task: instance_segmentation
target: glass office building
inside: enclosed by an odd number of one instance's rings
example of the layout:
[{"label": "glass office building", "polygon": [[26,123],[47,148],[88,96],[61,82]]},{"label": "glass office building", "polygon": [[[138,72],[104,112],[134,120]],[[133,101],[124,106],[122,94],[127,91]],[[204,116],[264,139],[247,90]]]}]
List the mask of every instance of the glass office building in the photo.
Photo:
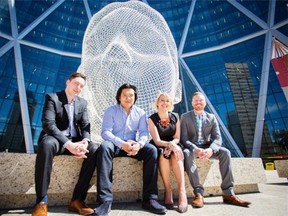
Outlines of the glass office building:
[{"label": "glass office building", "polygon": [[[286,47],[288,43],[288,0],[148,0],[142,0],[163,15],[170,28],[178,49],[179,61],[179,71],[183,90],[181,103],[176,105],[175,110],[181,114],[191,109],[191,97],[194,91],[201,91],[208,97],[208,103],[207,110],[214,113],[218,119],[223,137],[224,144],[235,157],[264,157],[288,154],[288,109],[287,100],[271,61],[271,55],[274,39],[280,41]],[[0,9],[0,151],[34,153],[37,148],[37,140],[42,129],[41,124],[41,117],[45,94],[65,89],[65,82],[68,76],[77,69],[81,62],[82,40],[90,18],[101,9],[114,1],[95,0],[1,0]]]}]

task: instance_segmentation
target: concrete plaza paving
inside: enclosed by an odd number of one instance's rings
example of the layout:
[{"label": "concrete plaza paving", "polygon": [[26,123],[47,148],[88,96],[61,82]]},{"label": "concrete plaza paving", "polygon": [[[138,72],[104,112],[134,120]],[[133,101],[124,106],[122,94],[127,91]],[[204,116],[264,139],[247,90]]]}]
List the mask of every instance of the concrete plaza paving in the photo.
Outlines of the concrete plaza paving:
[{"label": "concrete plaza paving", "polygon": [[[246,208],[224,204],[222,202],[222,196],[205,197],[205,204],[204,208],[194,209],[190,204],[186,213],[181,214],[173,210],[169,210],[166,214],[168,216],[176,215],[209,216],[271,216],[284,216],[288,215],[288,182],[287,178],[279,178],[276,170],[266,170],[267,182],[259,184],[259,193],[240,194],[239,197],[251,201],[252,203],[250,207]],[[138,216],[153,215],[153,214],[142,209],[141,203],[134,202],[136,203],[113,203],[112,210],[108,216],[132,216],[136,215]],[[0,210],[0,215],[5,216],[30,216],[33,209],[32,208],[18,209]],[[55,207],[49,206],[48,215],[51,216],[66,216],[79,215],[67,210],[67,206],[59,206]],[[192,199],[189,199],[189,203],[191,203]]]}]

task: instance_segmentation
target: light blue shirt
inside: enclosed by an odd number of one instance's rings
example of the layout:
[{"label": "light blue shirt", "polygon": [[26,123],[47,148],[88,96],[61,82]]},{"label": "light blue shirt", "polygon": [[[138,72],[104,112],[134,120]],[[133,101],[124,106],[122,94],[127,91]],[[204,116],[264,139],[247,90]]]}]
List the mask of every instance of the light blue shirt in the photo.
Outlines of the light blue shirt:
[{"label": "light blue shirt", "polygon": [[[75,103],[75,99],[73,99],[71,103],[69,103],[66,105],[65,106],[66,110],[68,110],[69,126],[66,130],[62,131],[63,134],[68,137],[77,137],[77,133],[73,123],[74,121],[74,115]],[[66,142],[63,146],[66,148],[68,144],[68,143],[72,142],[70,140]]]},{"label": "light blue shirt", "polygon": [[134,105],[132,107],[129,114],[128,114],[119,103],[106,109],[103,117],[101,135],[104,140],[111,142],[120,148],[122,147],[122,143],[128,140],[133,140],[138,142],[141,146],[145,145],[148,140],[149,136],[147,118],[147,116],[144,110]]},{"label": "light blue shirt", "polygon": [[68,137],[76,137],[77,135],[77,133],[73,123],[74,121],[74,113],[75,103],[73,99],[72,102],[64,105],[65,108],[67,112],[69,121],[69,127],[65,130],[62,131],[63,134]]}]

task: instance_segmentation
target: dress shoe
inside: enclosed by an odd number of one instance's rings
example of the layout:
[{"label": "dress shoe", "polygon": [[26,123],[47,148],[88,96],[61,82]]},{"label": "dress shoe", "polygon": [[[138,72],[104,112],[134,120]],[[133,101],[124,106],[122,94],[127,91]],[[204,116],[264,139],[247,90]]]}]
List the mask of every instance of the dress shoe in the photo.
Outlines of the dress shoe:
[{"label": "dress shoe", "polygon": [[71,211],[76,212],[81,215],[89,215],[95,212],[94,211],[93,209],[88,207],[83,201],[77,200],[72,200],[69,205],[68,210]]},{"label": "dress shoe", "polygon": [[[164,201],[164,206],[169,210],[173,210],[174,208],[174,204],[172,200],[172,203],[165,203]],[[171,198],[169,198],[173,200],[172,195],[173,197],[172,192],[170,192],[170,194]],[[165,201],[166,199],[166,192],[165,190],[164,195]]]},{"label": "dress shoe", "polygon": [[94,209],[94,215],[101,216],[107,216],[110,211],[111,211],[112,201],[104,201],[104,202],[99,205],[99,206]]},{"label": "dress shoe", "polygon": [[182,213],[184,213],[188,211],[188,205],[182,207],[178,207],[177,209],[177,212]]},{"label": "dress shoe", "polygon": [[192,206],[195,208],[202,208],[204,205],[204,201],[203,196],[199,193],[197,194],[196,195],[193,201],[192,202]]},{"label": "dress shoe", "polygon": [[37,204],[34,208],[33,213],[32,211],[32,216],[47,216],[48,206],[49,205],[45,202],[41,202]]},{"label": "dress shoe", "polygon": [[251,204],[251,202],[243,200],[238,197],[234,195],[223,195],[223,203],[235,205],[245,207],[249,207],[247,206]]},{"label": "dress shoe", "polygon": [[142,208],[147,210],[155,214],[165,214],[167,211],[166,207],[165,207],[161,205],[154,199],[149,199],[151,200],[143,201],[142,204]]},{"label": "dress shoe", "polygon": [[165,207],[169,210],[173,210],[174,208],[174,203],[170,203],[172,204],[164,204]]}]

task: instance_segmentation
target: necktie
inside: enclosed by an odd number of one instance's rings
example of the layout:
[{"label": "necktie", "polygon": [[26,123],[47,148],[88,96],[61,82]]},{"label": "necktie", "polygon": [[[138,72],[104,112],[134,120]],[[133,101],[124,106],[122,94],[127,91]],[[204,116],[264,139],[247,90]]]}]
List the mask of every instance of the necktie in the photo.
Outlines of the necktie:
[{"label": "necktie", "polygon": [[202,116],[200,115],[196,115],[196,121],[198,132],[198,144],[202,144],[203,143],[202,130]]},{"label": "necktie", "polygon": [[196,122],[198,130],[202,127],[202,125],[201,116],[197,115],[196,116]]}]

